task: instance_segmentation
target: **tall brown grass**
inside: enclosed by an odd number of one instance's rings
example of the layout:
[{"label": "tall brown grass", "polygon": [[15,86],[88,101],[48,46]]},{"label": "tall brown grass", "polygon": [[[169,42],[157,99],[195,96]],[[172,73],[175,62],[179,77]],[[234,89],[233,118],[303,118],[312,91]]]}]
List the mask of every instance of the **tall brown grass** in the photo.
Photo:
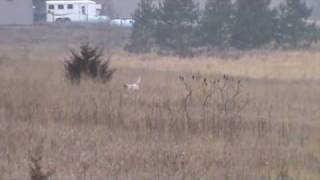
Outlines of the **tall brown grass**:
[{"label": "tall brown grass", "polygon": [[[63,64],[66,53],[59,53],[49,48],[36,53],[34,48],[30,48],[27,62],[20,50],[14,53],[1,49],[6,53],[0,69],[0,179],[29,179],[30,165],[30,157],[37,155],[37,148],[41,147],[41,169],[43,173],[54,172],[49,178],[58,180],[99,179],[201,179],[275,180],[280,179],[318,180],[320,176],[320,164],[319,111],[320,103],[318,73],[315,68],[319,54],[311,52],[287,52],[251,53],[242,55],[238,58],[232,57],[222,59],[218,57],[205,57],[183,60],[172,57],[159,57],[155,55],[135,56],[120,52],[111,62],[111,66],[119,69],[109,84],[102,84],[90,81],[83,82],[78,86],[73,86],[65,79]],[[122,88],[124,83],[136,80],[138,76],[142,77],[141,89],[133,93]],[[9,48],[14,49],[20,46],[13,44]],[[46,52],[48,56],[37,56]],[[178,79],[183,76],[184,82]],[[206,77],[207,84],[203,83]]]}]

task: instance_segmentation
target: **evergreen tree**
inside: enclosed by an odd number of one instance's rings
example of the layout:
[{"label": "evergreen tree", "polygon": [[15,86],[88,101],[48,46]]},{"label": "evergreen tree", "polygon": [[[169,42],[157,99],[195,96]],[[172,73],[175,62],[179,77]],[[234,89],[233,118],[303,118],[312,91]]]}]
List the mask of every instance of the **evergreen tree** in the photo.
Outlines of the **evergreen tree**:
[{"label": "evergreen tree", "polygon": [[299,0],[286,0],[286,2],[280,5],[279,10],[280,14],[279,15],[278,32],[276,38],[278,44],[284,47],[289,47],[294,48],[310,46],[313,42],[317,41],[318,30],[315,25],[315,24],[308,22],[308,20],[312,13],[312,9],[307,7],[306,2]]},{"label": "evergreen tree", "polygon": [[202,44],[207,46],[208,45],[212,47],[224,48],[228,46],[230,41],[232,25],[233,20],[234,8],[231,0],[208,0],[205,6],[204,12],[201,18],[200,23],[199,33],[200,39]]},{"label": "evergreen tree", "polygon": [[127,48],[130,52],[141,53],[145,53],[150,52],[154,44],[154,40],[153,35],[154,37],[155,15],[155,8],[153,4],[153,0],[141,0],[138,6],[133,15],[133,18],[135,21],[132,32],[131,37],[131,41]]},{"label": "evergreen tree", "polygon": [[157,10],[157,21],[156,32],[155,37],[157,45],[159,45],[161,51],[168,51],[184,57],[192,55],[192,48],[195,42],[194,32],[196,25],[197,27],[199,12],[199,8],[197,4],[192,0],[164,0],[158,4],[160,5]]},{"label": "evergreen tree", "polygon": [[276,25],[276,18],[277,12],[271,9],[270,6],[271,0],[237,0],[236,4],[235,17],[235,23],[232,29],[232,45],[237,48],[242,49],[247,49],[258,48],[272,41],[275,33]]}]

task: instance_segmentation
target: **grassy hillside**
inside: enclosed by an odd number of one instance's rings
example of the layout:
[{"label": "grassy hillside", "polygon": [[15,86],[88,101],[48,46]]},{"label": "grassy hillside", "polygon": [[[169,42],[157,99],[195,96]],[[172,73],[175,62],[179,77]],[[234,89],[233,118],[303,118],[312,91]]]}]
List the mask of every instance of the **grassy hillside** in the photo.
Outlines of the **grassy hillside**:
[{"label": "grassy hillside", "polygon": [[[320,179],[320,125],[319,120],[320,92],[319,52],[305,51],[229,53],[220,53],[210,57],[197,57],[190,59],[183,59],[153,55],[131,55],[106,45],[116,42],[108,31],[101,31],[100,26],[76,27],[77,31],[70,31],[69,27],[49,26],[36,26],[28,28],[11,29],[14,27],[0,28],[0,180],[29,179],[29,171],[33,165],[31,159],[43,158],[39,163],[44,174],[50,172],[52,179],[65,180],[88,179],[92,180],[111,179],[191,179],[268,180],[286,179],[315,180]],[[66,80],[63,65],[64,60],[70,55],[69,49],[77,47],[80,42],[88,39],[94,43],[104,45],[106,51],[115,53],[110,64],[117,69],[113,80],[108,85],[86,80],[78,86],[73,86]],[[142,79],[140,91],[128,91],[123,88],[124,83],[135,81],[140,75]]]}]

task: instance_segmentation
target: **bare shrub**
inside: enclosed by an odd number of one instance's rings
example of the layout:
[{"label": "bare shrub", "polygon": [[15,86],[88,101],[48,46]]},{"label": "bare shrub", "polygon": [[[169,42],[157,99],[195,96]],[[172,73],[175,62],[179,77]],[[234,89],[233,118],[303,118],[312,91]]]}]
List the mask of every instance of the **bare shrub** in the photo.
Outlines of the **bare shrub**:
[{"label": "bare shrub", "polygon": [[[242,125],[242,112],[249,102],[247,97],[242,91],[242,85],[241,81],[225,75],[221,78],[212,80],[199,74],[193,75],[189,82],[186,77],[179,77],[179,78],[187,92],[183,100],[183,109],[187,122],[189,128],[194,126],[194,124],[189,124],[196,119],[200,120],[199,130],[211,131],[215,134],[232,139],[240,132]],[[194,111],[201,106],[201,117],[195,117],[193,111]]]},{"label": "bare shrub", "polygon": [[80,53],[74,52],[76,51],[71,51],[72,54],[69,60],[66,61],[65,64],[66,75],[68,79],[75,83],[79,83],[82,78],[88,78],[96,80],[99,80],[104,83],[108,82],[112,77],[115,71],[115,69],[110,68],[109,63],[112,56],[108,56],[107,60],[103,62],[102,59],[103,55],[103,51],[98,47],[94,47],[89,44],[90,43],[86,43],[80,46]]}]

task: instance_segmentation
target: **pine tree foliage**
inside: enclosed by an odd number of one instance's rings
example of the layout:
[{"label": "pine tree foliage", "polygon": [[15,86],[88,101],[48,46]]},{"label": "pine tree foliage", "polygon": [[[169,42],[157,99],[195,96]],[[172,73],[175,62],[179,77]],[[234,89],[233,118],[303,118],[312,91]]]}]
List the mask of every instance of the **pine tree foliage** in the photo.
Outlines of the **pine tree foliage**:
[{"label": "pine tree foliage", "polygon": [[116,70],[109,67],[109,63],[111,58],[111,56],[109,56],[107,61],[102,61],[103,54],[101,49],[97,47],[93,47],[88,43],[86,43],[80,46],[80,53],[78,53],[74,51],[70,52],[72,53],[70,59],[65,62],[66,77],[74,83],[79,83],[82,77],[83,78],[88,78],[102,81],[103,83],[107,82],[112,79],[112,75],[113,75],[115,71]]},{"label": "pine tree foliage", "polygon": [[276,37],[278,44],[284,47],[289,47],[293,48],[306,47],[317,41],[319,32],[314,23],[309,23],[308,21],[312,13],[312,9],[307,7],[306,2],[299,0],[286,0],[286,2],[280,5],[279,10],[279,21],[278,32]]},{"label": "pine tree foliage", "polygon": [[131,41],[129,45],[127,47],[128,51],[138,53],[145,53],[150,52],[152,48],[154,45],[154,36],[153,36],[155,28],[155,9],[154,5],[153,0],[141,0],[138,6],[133,15],[133,18],[135,21],[132,32],[131,37]]},{"label": "pine tree foliage", "polygon": [[271,9],[270,4],[271,6],[271,0],[237,0],[236,4],[235,19],[235,23],[233,27],[232,40],[232,45],[239,49],[246,49],[259,48],[264,45],[272,41],[275,33],[276,27],[276,15],[277,15],[276,11]]},{"label": "pine tree foliage", "polygon": [[157,10],[156,27],[155,36],[156,42],[159,46],[161,51],[168,51],[183,57],[190,56],[192,55],[192,48],[195,42],[195,35],[194,37],[195,28],[198,24],[199,10],[199,6],[192,0],[164,0],[159,3]]},{"label": "pine tree foliage", "polygon": [[234,8],[231,0],[208,0],[205,7],[203,14],[201,18],[199,32],[201,44],[204,45],[219,48],[224,48],[229,46],[233,21]]},{"label": "pine tree foliage", "polygon": [[192,56],[194,48],[205,47],[209,47],[213,49],[224,49],[233,48],[243,50],[248,50],[258,48],[269,47],[273,48],[284,47],[294,48],[307,47],[317,42],[320,36],[319,28],[310,19],[312,11],[303,0],[289,0],[277,7],[271,6],[271,0],[208,0],[203,9],[200,9],[198,4],[193,0],[161,0],[157,3],[153,0],[141,0],[139,5],[134,14],[135,24],[131,36],[131,42],[127,48],[130,52],[141,53],[147,53],[153,50],[163,54],[171,54],[178,55],[182,57]]}]

